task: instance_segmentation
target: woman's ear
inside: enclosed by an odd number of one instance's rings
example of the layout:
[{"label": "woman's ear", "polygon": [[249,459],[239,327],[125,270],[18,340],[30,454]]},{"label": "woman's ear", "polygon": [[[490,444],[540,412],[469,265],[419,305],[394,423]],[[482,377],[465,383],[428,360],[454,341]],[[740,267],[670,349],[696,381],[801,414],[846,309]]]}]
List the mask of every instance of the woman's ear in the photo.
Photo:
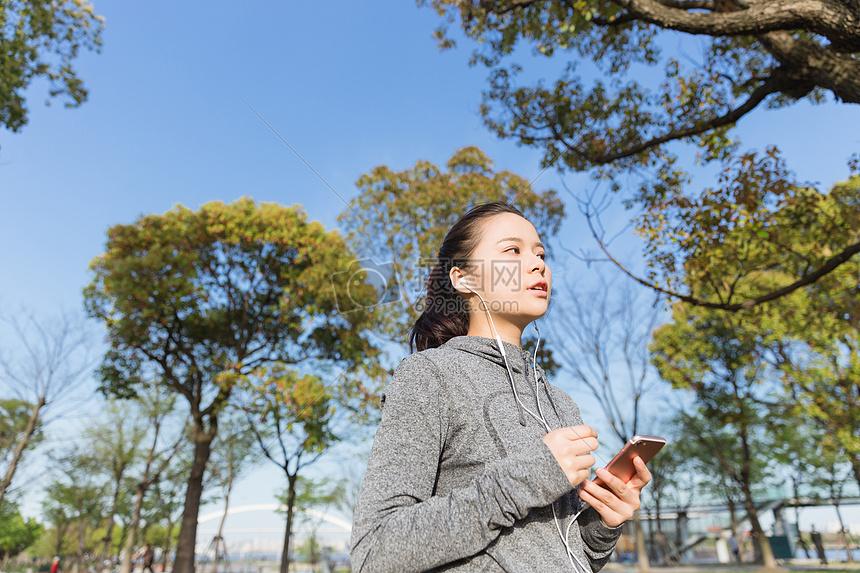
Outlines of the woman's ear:
[{"label": "woman's ear", "polygon": [[460,281],[465,281],[464,275],[461,270],[457,267],[453,267],[449,273],[449,278],[451,281],[453,288],[457,291],[464,294],[470,294],[470,290],[465,287]]}]

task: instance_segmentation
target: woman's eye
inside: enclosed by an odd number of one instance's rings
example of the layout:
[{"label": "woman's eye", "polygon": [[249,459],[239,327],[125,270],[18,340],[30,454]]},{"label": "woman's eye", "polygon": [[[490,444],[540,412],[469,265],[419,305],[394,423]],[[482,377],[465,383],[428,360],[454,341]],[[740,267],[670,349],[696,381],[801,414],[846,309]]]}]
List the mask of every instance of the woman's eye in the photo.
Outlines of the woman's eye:
[{"label": "woman's eye", "polygon": [[513,246],[515,247],[511,247],[504,252],[515,252],[515,254],[519,254],[519,247]]},{"label": "woman's eye", "polygon": [[546,259],[546,255],[545,253],[541,253],[537,255],[541,258],[541,259],[545,261]]}]

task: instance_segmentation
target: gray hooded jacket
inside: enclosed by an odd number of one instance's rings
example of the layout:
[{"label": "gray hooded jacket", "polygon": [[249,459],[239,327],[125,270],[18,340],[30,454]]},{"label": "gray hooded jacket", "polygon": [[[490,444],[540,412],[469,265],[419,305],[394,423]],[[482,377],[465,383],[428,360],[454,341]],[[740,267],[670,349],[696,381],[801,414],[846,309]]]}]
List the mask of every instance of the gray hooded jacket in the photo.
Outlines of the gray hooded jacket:
[{"label": "gray hooded jacket", "polygon": [[[542,439],[544,425],[517,406],[497,343],[491,338],[459,335],[438,348],[411,354],[400,363],[382,396],[382,414],[355,509],[351,541],[352,572],[395,573],[434,571],[574,572],[553,518],[553,503],[563,532],[582,505],[563,471]],[[530,354],[513,344],[504,343],[520,400],[535,414],[539,405],[551,429],[582,424],[578,406],[565,392],[547,383],[543,370],[538,367],[538,385],[534,379]],[[594,510],[588,507],[570,528],[569,543],[581,562],[595,573],[606,563],[620,534],[620,528],[607,528]]]}]

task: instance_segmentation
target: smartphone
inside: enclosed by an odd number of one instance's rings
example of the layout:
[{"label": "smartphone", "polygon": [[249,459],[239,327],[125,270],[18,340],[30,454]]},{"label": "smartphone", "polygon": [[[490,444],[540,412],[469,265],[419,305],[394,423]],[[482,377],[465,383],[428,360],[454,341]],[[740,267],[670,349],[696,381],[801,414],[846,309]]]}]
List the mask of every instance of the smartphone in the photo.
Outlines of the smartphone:
[{"label": "smartphone", "polygon": [[[662,447],[666,444],[666,440],[660,437],[650,436],[636,435],[611,459],[606,468],[609,472],[627,482],[635,475],[636,471],[633,462],[633,458],[638,456],[646,463],[651,460]],[[606,487],[603,481],[597,476],[593,481],[595,484]]]}]

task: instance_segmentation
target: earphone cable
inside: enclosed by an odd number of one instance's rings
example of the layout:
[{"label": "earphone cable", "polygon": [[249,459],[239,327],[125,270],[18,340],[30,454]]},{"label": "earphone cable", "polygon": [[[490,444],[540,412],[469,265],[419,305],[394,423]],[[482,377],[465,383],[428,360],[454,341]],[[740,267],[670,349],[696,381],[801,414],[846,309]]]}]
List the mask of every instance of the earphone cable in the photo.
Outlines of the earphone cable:
[{"label": "earphone cable", "polygon": [[[496,328],[490,311],[486,302],[480,294],[469,286],[464,284],[461,279],[460,283],[478,296],[489,319],[492,332],[499,347],[511,384],[515,399],[521,408],[530,414],[536,420],[542,423],[547,433],[552,431],[543,414],[540,404],[538,388],[538,377],[536,367],[537,352],[540,344],[540,332],[536,324],[534,326],[538,333],[538,338],[533,359],[533,368],[535,388],[535,398],[539,415],[535,414],[525,406],[519,398],[516,388],[515,379],[511,371],[504,349],[504,344]],[[572,567],[575,571],[579,567],[579,573],[591,573],[590,569],[586,568],[571,548],[568,539],[571,526],[588,506],[584,506],[573,516],[564,534],[562,531],[554,501],[551,505],[555,525]],[[570,429],[581,439],[585,439],[572,428]],[[522,411],[520,411],[520,421],[524,426],[524,421],[522,417]],[[527,362],[525,368],[527,369]]]}]

